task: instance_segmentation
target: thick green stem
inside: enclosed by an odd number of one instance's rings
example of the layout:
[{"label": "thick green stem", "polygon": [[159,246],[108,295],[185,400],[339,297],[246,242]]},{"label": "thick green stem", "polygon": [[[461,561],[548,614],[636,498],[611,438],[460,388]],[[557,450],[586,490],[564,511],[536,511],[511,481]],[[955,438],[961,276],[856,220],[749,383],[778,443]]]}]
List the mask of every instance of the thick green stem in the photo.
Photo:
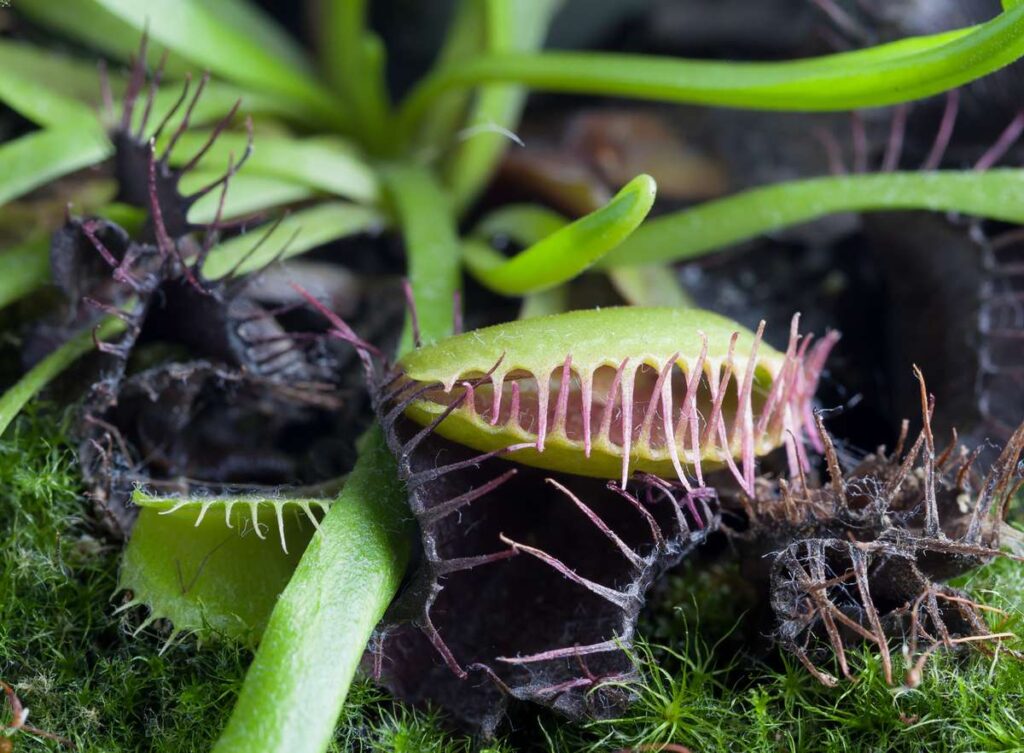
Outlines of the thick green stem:
[{"label": "thick green stem", "polygon": [[323,521],[274,609],[228,724],[214,749],[215,753],[262,753],[267,750],[294,753],[319,753],[328,747],[339,714],[370,635],[398,590],[409,560],[412,526],[394,461],[377,427],[364,436],[361,455],[341,494]]},{"label": "thick green stem", "polygon": [[[274,609],[231,717],[214,753],[262,753],[266,751],[320,753],[328,746],[340,711],[370,635],[393,598],[405,574],[414,529],[397,469],[379,428],[374,427],[363,439],[360,456],[341,494],[325,517]],[[385,179],[405,234],[409,274],[418,311],[422,337],[432,341],[452,331],[454,295],[458,279],[458,246],[453,217],[445,194],[428,171],[405,166],[386,170]],[[407,323],[403,348],[411,345],[411,330]]]}]

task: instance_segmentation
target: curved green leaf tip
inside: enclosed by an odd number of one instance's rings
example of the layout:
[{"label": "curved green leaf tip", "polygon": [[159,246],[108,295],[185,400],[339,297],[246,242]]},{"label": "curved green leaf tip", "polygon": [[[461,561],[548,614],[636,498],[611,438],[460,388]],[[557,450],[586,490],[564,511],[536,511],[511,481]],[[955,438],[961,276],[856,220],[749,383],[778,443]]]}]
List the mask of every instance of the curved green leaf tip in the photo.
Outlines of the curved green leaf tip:
[{"label": "curved green leaf tip", "polygon": [[254,645],[264,629],[279,594],[283,591],[318,524],[313,508],[326,512],[328,500],[251,497],[203,498],[156,498],[136,490],[132,500],[142,508],[123,556],[118,590],[131,592],[131,598],[121,609],[144,605],[150,612],[137,630],[143,629],[157,619],[166,619],[172,624],[171,642],[177,635],[226,636]]},{"label": "curved green leaf tip", "polygon": [[632,180],[603,207],[557,230],[509,260],[480,240],[471,240],[464,244],[463,257],[469,272],[483,284],[495,291],[510,296],[528,294],[548,289],[572,279],[617,247],[637,229],[649,213],[655,199],[656,185],[652,176],[642,174]]}]

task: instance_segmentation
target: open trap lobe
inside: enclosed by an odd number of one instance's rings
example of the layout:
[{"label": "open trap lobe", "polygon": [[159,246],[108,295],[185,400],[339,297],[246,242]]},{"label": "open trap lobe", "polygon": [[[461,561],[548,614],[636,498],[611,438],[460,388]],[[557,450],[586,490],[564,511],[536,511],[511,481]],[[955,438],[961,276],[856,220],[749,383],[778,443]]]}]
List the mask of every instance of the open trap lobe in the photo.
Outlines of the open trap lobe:
[{"label": "open trap lobe", "polygon": [[128,502],[137,484],[160,495],[229,492],[271,486],[313,483],[340,475],[348,458],[335,429],[336,404],[318,392],[305,392],[206,361],[161,365],[128,377],[112,392],[94,391],[81,423],[80,461],[89,491],[112,533],[124,535],[130,529],[138,510]]},{"label": "open trap lobe", "polygon": [[[763,322],[756,333],[739,331],[711,314],[705,323],[671,319],[667,309],[644,309],[639,317],[630,308],[574,312],[561,321],[528,321],[450,339],[436,348],[421,349],[399,363],[405,374],[395,393],[418,391],[415,398],[404,402],[406,413],[424,426],[440,420],[437,430],[445,436],[485,451],[518,444],[514,457],[520,463],[598,477],[628,479],[631,469],[678,479],[686,488],[703,486],[702,462],[714,468],[728,467],[741,485],[752,491],[755,458],[785,443],[793,466],[803,461],[804,427],[810,427],[810,405],[823,364],[839,335],[830,333],[817,342],[799,335],[795,316],[784,354],[762,344]],[[480,363],[486,352],[462,353],[479,338],[497,355],[487,371],[439,365],[460,355]],[[579,323],[612,328],[599,358],[593,337],[583,344],[559,326]],[[543,336],[567,346],[569,354],[535,356],[525,354],[519,343]],[[659,325],[657,344],[616,341],[615,328],[628,330],[633,341],[645,316]],[[633,355],[610,361],[613,352],[634,346]],[[679,349],[674,353],[657,353],[669,344]]]}]

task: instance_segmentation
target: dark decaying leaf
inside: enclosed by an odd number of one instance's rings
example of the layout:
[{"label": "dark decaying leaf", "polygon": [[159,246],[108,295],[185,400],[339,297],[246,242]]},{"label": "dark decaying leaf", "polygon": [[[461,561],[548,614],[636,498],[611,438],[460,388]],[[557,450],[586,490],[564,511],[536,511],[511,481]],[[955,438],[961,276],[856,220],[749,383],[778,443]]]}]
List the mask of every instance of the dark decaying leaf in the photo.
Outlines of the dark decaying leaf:
[{"label": "dark decaying leaf", "polygon": [[[238,485],[313,483],[340,474],[352,458],[356,431],[340,431],[338,375],[345,372],[328,343],[291,334],[295,329],[308,330],[308,321],[294,319],[296,293],[259,285],[260,275],[208,282],[201,274],[203,260],[224,227],[218,215],[210,225],[194,225],[187,220],[188,209],[202,194],[225,188],[246,155],[227,165],[222,176],[193,196],[182,195],[177,185],[232,119],[234,111],[213,129],[209,143],[181,168],[172,169],[167,161],[201,94],[205,79],[193,88],[186,82],[179,102],[166,114],[153,113],[153,97],[162,73],[159,67],[147,89],[144,62],[134,66],[119,115],[107,112],[116,154],[112,165],[120,200],[146,209],[147,217],[139,239],[107,219],[70,219],[54,234],[51,246],[52,281],[65,298],[63,309],[29,336],[23,357],[33,363],[64,341],[113,313],[129,325],[118,341],[98,344],[104,355],[85,401],[80,426],[80,455],[86,483],[110,532],[121,537],[129,530],[137,511],[128,502],[134,484],[185,493],[199,486],[211,492]],[[320,292],[339,305],[354,294],[351,277],[320,273]],[[153,145],[165,128],[171,134],[161,154],[155,154]],[[168,345],[180,363],[164,364]]]},{"label": "dark decaying leaf", "polygon": [[[542,471],[511,463],[494,454],[482,456],[415,425],[401,416],[401,396],[397,404],[386,400],[379,406],[389,445],[395,453],[423,539],[419,570],[367,659],[368,666],[400,699],[438,704],[465,723],[491,734],[502,717],[509,698],[547,705],[575,719],[619,712],[630,698],[620,686],[602,683],[630,678],[635,669],[626,652],[632,645],[637,618],[649,586],[664,569],[673,565],[717,527],[717,499],[690,495],[658,479],[642,479],[625,492],[602,481]],[[412,611],[411,622],[399,621],[403,608]]]},{"label": "dark decaying leaf", "polygon": [[332,386],[302,388],[205,360],[157,366],[120,381],[110,380],[94,386],[84,414],[79,455],[84,477],[97,508],[115,534],[129,531],[138,510],[127,503],[135,486],[140,485],[162,495],[212,494],[270,486],[312,483],[339,475],[352,451],[342,448],[334,425],[339,403]]},{"label": "dark decaying leaf", "polygon": [[833,654],[844,677],[850,675],[844,648],[865,641],[876,645],[887,681],[893,682],[890,640],[905,640],[911,665],[905,682],[915,686],[922,663],[937,649],[968,645],[985,650],[1008,635],[993,634],[984,620],[980,606],[944,582],[1000,555],[1000,540],[1006,508],[1020,482],[1018,462],[1024,445],[1024,423],[1012,434],[1002,453],[983,476],[973,468],[979,456],[954,442],[937,456],[931,425],[932,402],[923,408],[924,429],[904,455],[905,433],[894,452],[877,451],[844,474],[830,438],[819,420],[819,432],[825,447],[830,480],[818,486],[799,479],[790,483],[761,481],[754,499],[741,502],[750,527],[731,535],[750,577],[770,587],[770,600],[777,619],[776,639],[821,681],[833,685],[837,680],[818,665]]},{"label": "dark decaying leaf", "polygon": [[[223,226],[219,214],[210,225],[192,225],[187,220],[188,209],[204,194],[225,188],[247,154],[240,155],[239,162],[228,164],[222,176],[193,195],[185,196],[177,189],[181,176],[190,171],[234,115],[233,111],[213,130],[209,144],[181,169],[171,169],[167,161],[179,135],[188,128],[190,116],[202,92],[205,77],[189,100],[190,83],[186,82],[180,100],[162,117],[152,133],[147,129],[153,114],[154,97],[163,72],[158,68],[142,102],[138,100],[146,84],[145,38],[124,95],[119,114],[115,116],[108,92],[106,121],[113,123],[108,134],[115,147],[112,170],[117,186],[116,199],[147,210],[142,238],[134,238],[113,222],[98,218],[71,218],[52,235],[50,255],[53,282],[65,297],[65,308],[52,319],[40,324],[28,341],[23,358],[31,365],[74,334],[94,325],[101,316],[113,313],[129,322],[129,330],[118,344],[104,346],[103,351],[126,357],[134,343],[152,295],[169,280],[185,279],[198,290],[208,288],[200,280],[202,264]],[[153,145],[164,129],[173,126],[174,132],[163,152],[158,155]],[[193,239],[192,231],[205,231],[202,243]],[[184,103],[185,109],[181,119],[174,121]]]}]

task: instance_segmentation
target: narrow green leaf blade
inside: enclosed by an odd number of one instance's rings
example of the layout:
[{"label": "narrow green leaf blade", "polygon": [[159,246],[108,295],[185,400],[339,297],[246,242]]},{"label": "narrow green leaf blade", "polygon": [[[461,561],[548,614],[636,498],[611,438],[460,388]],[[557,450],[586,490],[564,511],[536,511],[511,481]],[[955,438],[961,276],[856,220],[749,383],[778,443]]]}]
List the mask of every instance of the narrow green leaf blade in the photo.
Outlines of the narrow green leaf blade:
[{"label": "narrow green leaf blade", "polygon": [[256,270],[276,259],[287,259],[334,240],[364,232],[378,230],[384,223],[383,217],[376,211],[356,205],[335,202],[322,204],[290,215],[271,228],[264,227],[255,229],[226,241],[212,249],[203,268],[203,275],[210,279],[218,279],[229,274],[237,264],[236,274],[242,274]]},{"label": "narrow green leaf blade", "polygon": [[[253,153],[239,174],[270,176],[360,202],[373,203],[380,198],[380,190],[376,175],[370,166],[359,157],[353,148],[337,138],[300,139],[281,136],[257,134]],[[200,164],[210,170],[225,169],[231,156],[237,161],[245,149],[247,138],[244,134],[229,132],[221,134]],[[203,145],[207,138],[208,133],[193,131],[181,138],[171,158],[171,164],[176,166],[186,163]]]},{"label": "narrow green leaf blade", "polygon": [[[137,55],[140,42],[140,28],[128,22],[106,9],[96,0],[19,0],[14,10],[40,25],[82,42],[119,60],[126,61]],[[170,50],[166,65],[167,77],[179,78],[189,71],[195,69],[195,63]],[[163,50],[151,44],[147,53],[147,64],[153,68],[159,63]],[[151,18],[154,26],[158,20],[162,20],[158,14],[152,13]]]},{"label": "narrow green leaf blade", "polygon": [[276,56],[264,46],[246,36],[244,32],[225,23],[196,0],[155,0],[142,4],[129,0],[92,0],[140,32],[147,30],[152,38],[224,78],[257,90],[263,89],[281,96],[302,102],[315,111],[327,122],[343,126],[345,117],[328,91],[303,71]]},{"label": "narrow green leaf blade", "polygon": [[429,77],[408,99],[402,113],[403,131],[406,138],[434,99],[452,88],[499,82],[519,83],[544,91],[591,94],[763,110],[827,111],[880,106],[919,99],[974,81],[1024,56],[1024,5],[1008,11],[963,33],[949,32],[908,42],[903,41],[853,53],[844,53],[807,60],[762,63],[705,61],[622,54],[577,52],[554,52],[482,56]]},{"label": "narrow green leaf blade", "polygon": [[[27,118],[41,126],[60,125],[70,122],[59,118],[78,116],[82,111],[95,117],[94,109],[83,107],[77,112],[65,116],[52,111],[51,103],[87,103],[93,107],[100,102],[100,83],[95,62],[70,57],[29,44],[8,39],[0,39],[0,70],[4,71],[0,79],[0,98]],[[120,76],[111,75],[112,88],[119,90]],[[39,97],[41,102],[32,101]]]},{"label": "narrow green leaf blade", "polygon": [[914,209],[956,212],[1015,223],[1024,223],[1024,169],[994,169],[986,172],[964,171],[905,172],[813,178],[757,188],[736,195],[656,218],[646,223],[617,249],[599,261],[597,267],[605,268],[662,263],[694,258],[774,230],[838,212]]},{"label": "narrow green leaf blade", "polygon": [[296,40],[289,34],[255,3],[248,0],[205,0],[204,6],[208,13],[216,17],[222,24],[236,28],[239,32],[270,51],[275,56],[296,70],[312,76],[312,67],[310,61]]},{"label": "narrow green leaf blade", "polygon": [[[522,86],[486,86],[478,95],[467,119],[467,127],[489,129],[474,134],[458,144],[445,168],[447,179],[456,207],[462,208],[470,204],[489,179],[498,161],[511,143],[502,130],[513,130],[517,127],[526,98],[526,91]],[[486,32],[485,50],[491,53],[528,52],[538,50],[543,43],[551,20],[560,4],[558,0],[542,0],[526,3],[516,0],[488,0],[485,4]]]},{"label": "narrow green leaf blade", "polygon": [[41,86],[30,78],[21,77],[16,70],[5,69],[0,79],[0,101],[34,123],[44,127],[59,127],[81,122],[86,129],[92,127],[92,122],[97,120],[94,110],[74,99]]},{"label": "narrow green leaf blade", "polygon": [[392,121],[384,68],[385,51],[381,41],[367,25],[367,0],[324,0],[317,5],[319,16],[316,24],[317,42],[324,74],[337,91],[341,93],[352,112],[356,127],[364,142],[376,151],[384,151],[389,140]]},{"label": "narrow green leaf blade", "polygon": [[[391,198],[403,235],[407,257],[407,275],[416,303],[421,340],[426,344],[452,334],[454,323],[454,291],[458,289],[459,273],[458,237],[450,199],[431,172],[424,168],[405,164],[387,166],[382,175],[385,186]],[[400,354],[413,347],[412,331],[407,325],[399,347]]]},{"label": "narrow green leaf blade", "polygon": [[[232,219],[314,198],[318,193],[310,187],[273,177],[240,172],[232,177],[225,197],[221,219]],[[216,219],[221,192],[216,190],[203,197],[192,206],[188,215],[189,221],[195,223],[210,223]],[[184,176],[179,185],[186,194],[209,184],[221,177],[222,172],[204,171],[191,171]]]},{"label": "narrow green leaf blade", "polygon": [[470,273],[486,286],[505,295],[520,295],[542,291],[572,279],[620,244],[638,228],[652,207],[655,195],[655,182],[650,176],[640,175],[628,183],[606,206],[567,225],[509,260],[494,252],[485,244],[469,241],[464,247],[464,260]]},{"label": "narrow green leaf blade", "polygon": [[106,159],[112,152],[111,144],[95,119],[91,121],[58,128],[35,131],[0,145],[0,205],[57,178]]}]

